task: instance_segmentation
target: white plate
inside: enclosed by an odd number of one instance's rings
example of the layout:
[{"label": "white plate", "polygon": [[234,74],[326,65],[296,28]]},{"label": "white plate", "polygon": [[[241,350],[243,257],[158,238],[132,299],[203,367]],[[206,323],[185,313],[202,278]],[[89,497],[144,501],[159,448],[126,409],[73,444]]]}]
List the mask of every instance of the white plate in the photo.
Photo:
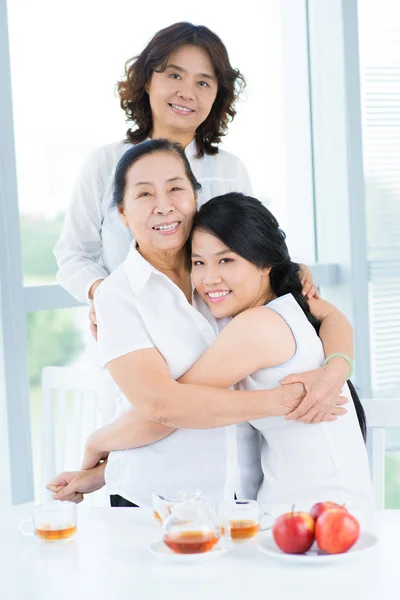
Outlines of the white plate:
[{"label": "white plate", "polygon": [[231,549],[231,545],[224,545],[220,542],[210,550],[208,552],[193,554],[178,554],[174,552],[164,544],[162,540],[154,542],[148,547],[151,553],[163,559],[181,563],[197,563],[215,559],[223,555]]},{"label": "white plate", "polygon": [[378,539],[373,535],[366,532],[362,532],[356,544],[345,553],[339,554],[327,554],[320,551],[315,543],[307,553],[301,554],[288,554],[281,551],[277,546],[270,532],[268,534],[260,535],[259,540],[257,545],[260,550],[272,558],[282,561],[299,564],[315,564],[324,565],[345,562],[359,558],[376,546]]}]

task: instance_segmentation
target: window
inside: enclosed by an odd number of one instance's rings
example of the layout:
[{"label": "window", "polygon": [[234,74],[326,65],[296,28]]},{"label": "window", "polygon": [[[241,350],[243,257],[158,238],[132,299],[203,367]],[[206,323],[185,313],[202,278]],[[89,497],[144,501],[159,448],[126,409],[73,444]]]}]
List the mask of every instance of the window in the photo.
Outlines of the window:
[{"label": "window", "polygon": [[[72,366],[82,360],[82,355],[89,335],[86,306],[69,309],[62,309],[51,311],[40,311],[27,313],[27,327],[28,361],[30,392],[31,433],[34,474],[36,495],[39,499],[38,488],[40,477],[41,453],[41,373],[44,366]],[[71,416],[68,412],[69,426],[74,430],[74,424]]]},{"label": "window", "polygon": [[370,310],[373,388],[375,396],[400,396],[400,180],[400,6],[396,0],[364,0],[359,7],[360,62],[362,93],[364,171],[365,175],[368,256],[370,275]]},{"label": "window", "polygon": [[[223,39],[229,51],[232,64],[240,69],[249,82],[242,99],[237,105],[238,114],[231,126],[223,147],[241,156],[251,174],[255,195],[270,204],[285,228],[286,220],[284,177],[284,135],[282,85],[280,4],[278,0],[252,1],[252,10],[233,14],[227,20],[225,7],[210,0],[183,10],[181,5],[174,7],[159,1],[151,9],[151,19],[144,8],[138,13],[134,4],[125,0],[118,0],[111,5],[90,0],[83,2],[73,0],[64,6],[45,0],[33,3],[28,0],[17,0],[8,4],[8,12],[19,205],[20,211],[24,282],[29,285],[55,281],[56,265],[52,250],[61,229],[64,214],[69,204],[71,192],[81,166],[88,154],[98,146],[123,138],[127,128],[114,91],[115,84],[122,75],[125,61],[138,53],[157,30],[176,21],[187,20],[197,23],[205,23]],[[96,28],[92,23],[96,14]],[[32,262],[36,263],[34,276]],[[232,18],[238,22],[233,27]]]},{"label": "window", "polygon": [[[268,204],[286,230],[288,221],[285,179],[285,121],[283,97],[281,4],[279,0],[253,0],[250,10],[226,16],[226,7],[211,0],[185,7],[169,5],[159,0],[148,9],[142,7],[139,15],[135,4],[127,0],[116,0],[111,4],[88,0],[73,0],[62,6],[49,0],[16,0],[7,4],[15,147],[24,290],[19,290],[20,306],[25,305],[28,345],[24,348],[25,331],[20,331],[19,344],[29,366],[32,427],[36,479],[38,466],[40,389],[38,385],[40,369],[47,364],[67,364],[78,358],[87,332],[87,308],[67,309],[75,303],[54,285],[57,268],[53,253],[79,169],[90,152],[99,146],[123,138],[127,127],[114,90],[116,82],[121,78],[125,61],[138,53],[156,31],[174,22],[185,20],[207,25],[222,38],[228,49],[232,65],[240,68],[249,84],[237,106],[238,112],[223,146],[243,159],[251,175],[255,195]],[[301,257],[303,249],[302,240],[296,240],[290,249]],[[310,231],[309,239],[313,237],[313,224],[305,219],[305,225]],[[12,154],[13,135],[10,131],[7,141]],[[300,39],[302,49],[306,47],[305,39]],[[307,261],[314,260],[314,255],[307,254]]]},{"label": "window", "polygon": [[[400,169],[400,4],[395,0],[364,0],[359,2],[359,31],[363,129],[363,144],[367,230],[367,247],[368,251],[372,384],[374,396],[400,398]],[[400,470],[399,442],[400,431],[389,429],[387,447],[389,454],[386,459],[386,507],[398,508],[400,504],[399,484]]]}]

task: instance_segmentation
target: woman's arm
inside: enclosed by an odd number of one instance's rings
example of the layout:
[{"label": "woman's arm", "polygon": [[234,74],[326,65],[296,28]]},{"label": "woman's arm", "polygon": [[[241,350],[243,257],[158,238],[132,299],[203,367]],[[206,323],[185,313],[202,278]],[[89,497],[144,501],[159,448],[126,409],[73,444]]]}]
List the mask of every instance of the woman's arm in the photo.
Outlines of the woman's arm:
[{"label": "woman's arm", "polygon": [[296,407],[303,398],[303,386],[287,388],[283,387],[273,390],[251,391],[232,391],[197,385],[179,383],[172,379],[167,366],[160,353],[154,347],[128,353],[107,363],[109,372],[118,386],[137,411],[144,419],[174,428],[208,428],[221,427],[267,416],[278,416],[285,415]]},{"label": "woman's arm", "polygon": [[[234,319],[219,335],[213,344],[189,371],[180,378],[179,383],[192,385],[181,386],[172,380],[164,362],[156,350],[143,350],[109,362],[109,369],[117,384],[131,390],[132,398],[138,394],[126,376],[132,368],[127,366],[124,374],[123,362],[136,363],[137,370],[141,365],[140,354],[150,352],[152,361],[146,369],[151,371],[153,360],[160,370],[160,375],[155,373],[153,380],[158,380],[168,392],[164,397],[166,404],[159,409],[153,393],[148,405],[144,407],[137,398],[131,403],[138,409],[126,413],[114,422],[92,434],[88,441],[82,468],[89,468],[98,462],[108,451],[138,447],[156,442],[168,436],[178,427],[196,428],[221,426],[260,417],[251,416],[248,408],[240,413],[236,408],[230,413],[215,413],[224,409],[224,404],[214,406],[211,414],[206,413],[206,398],[213,402],[212,398],[225,399],[216,388],[226,389],[259,369],[280,364],[290,359],[296,349],[292,334],[275,312],[261,307],[246,311]],[[330,326],[336,328],[344,321],[351,327],[338,310],[322,299],[314,309],[315,316]],[[332,415],[342,415],[346,411],[339,406],[344,402],[338,400],[342,383],[328,408],[324,408],[322,418],[330,420]],[[186,404],[186,414],[179,415],[179,401]],[[328,343],[329,352],[333,352],[336,341],[331,339]],[[320,376],[319,370],[310,372],[311,379]],[[347,362],[339,359],[337,374],[342,367]],[[238,395],[260,392],[233,392],[235,400]],[[154,392],[163,398],[163,393],[158,386]],[[175,397],[168,406],[168,396],[171,392]],[[276,402],[273,396],[275,390],[263,392],[272,395],[272,403]],[[350,352],[350,346],[342,345],[341,349]],[[164,416],[156,416],[159,410],[164,411]],[[239,401],[240,405],[246,400],[243,396]],[[156,413],[148,414],[152,406]],[[264,403],[264,413],[260,416],[267,416]],[[129,380],[136,379],[131,373]],[[211,386],[206,389],[198,386]],[[264,333],[268,329],[268,338]],[[194,398],[197,392],[199,399]],[[194,395],[189,396],[192,389]]]},{"label": "woman's arm", "polygon": [[[295,351],[295,344],[292,334],[279,315],[264,307],[260,307],[246,311],[233,319],[224,329],[210,348],[199,360],[179,381],[225,387],[232,385],[260,369],[281,364],[290,359]],[[348,363],[341,358],[336,365],[332,365],[330,375],[326,376],[326,367],[298,375],[292,375],[281,382],[300,382],[306,386],[313,385],[313,391],[319,383],[322,392],[314,399],[315,411],[310,418],[306,415],[304,422],[319,422],[323,420],[333,420],[347,411],[340,406],[348,402],[346,398],[340,396],[341,389],[348,373]],[[324,322],[329,336],[329,329],[349,324],[337,308],[322,300],[311,300],[317,304],[313,312],[317,318]],[[343,337],[347,344],[337,345],[342,336],[337,335],[337,339],[330,339],[328,343],[328,351],[333,353],[337,347],[352,354],[351,334]],[[304,401],[290,414],[290,418],[296,418],[298,412],[302,418]],[[331,387],[329,395],[325,392],[327,384]],[[343,362],[347,367],[347,372],[343,372]],[[268,330],[268,337],[264,334]]]},{"label": "woman's arm", "polygon": [[296,347],[292,333],[283,320],[277,313],[264,307],[258,307],[245,311],[230,321],[218,336],[212,345],[200,358],[190,370],[181,377],[179,381],[185,383],[205,385],[226,388],[231,387],[246,377],[261,369],[282,364],[291,358],[295,352]]},{"label": "woman's arm", "polygon": [[82,169],[75,186],[71,203],[66,215],[61,235],[55,247],[54,252],[58,265],[57,282],[79,301],[87,303],[89,299],[89,292],[95,282],[103,279],[109,276],[107,270],[99,264],[102,251],[101,224],[102,220],[101,205],[104,188],[104,180],[110,167],[104,159],[104,148],[100,148],[88,158]]},{"label": "woman's arm", "polygon": [[[263,367],[286,361],[294,353],[295,347],[293,338],[287,327],[282,327],[281,318],[273,312],[263,308],[247,311],[233,320],[221,333],[211,347],[187,373],[180,379],[180,383],[198,384],[225,389],[230,387],[248,375]],[[112,450],[119,450],[138,447],[153,443],[170,435],[175,429],[153,421],[145,420],[135,409],[124,414],[112,423],[94,432],[87,440],[82,469],[88,469],[94,466]],[[266,348],[264,331],[266,326],[271,337],[280,341],[272,347]],[[193,413],[190,423],[197,428],[197,416],[191,407]],[[266,323],[260,323],[264,319]]]},{"label": "woman's arm", "polygon": [[98,464],[99,461],[107,457],[110,451],[129,449],[140,447],[159,441],[172,433],[175,429],[158,423],[149,421],[138,415],[133,408],[119,417],[111,423],[97,430],[90,435],[86,443],[84,456],[81,469],[90,469]]},{"label": "woman's arm", "polygon": [[[286,416],[287,419],[295,419],[305,423],[318,422],[328,413],[340,394],[342,388],[349,376],[349,363],[344,359],[336,356],[324,367],[305,373],[291,375],[280,381],[283,385],[296,382],[302,382],[308,392],[304,400],[295,411]],[[342,353],[353,359],[353,329],[347,318],[334,306],[325,300],[312,298],[309,302],[311,312],[321,323],[319,335],[323,344],[325,356],[337,353]]]},{"label": "woman's arm", "polygon": [[[311,299],[309,302],[311,312],[321,323],[319,335],[324,347],[325,357],[335,353],[342,353],[353,359],[354,355],[353,332],[352,326],[343,313],[333,305],[325,300],[321,299]],[[335,358],[333,364],[341,365],[341,370],[344,375],[344,382],[349,374],[349,365],[347,361],[341,358]]]},{"label": "woman's arm", "polygon": [[[167,416],[168,422],[180,427],[213,427],[238,422],[238,412],[218,416],[224,420],[217,423],[212,416],[206,414],[205,396],[200,386],[212,386],[205,389],[208,398],[212,399],[212,394],[219,398],[218,390],[212,390],[213,387],[226,389],[259,369],[280,364],[290,359],[295,350],[295,343],[290,331],[283,322],[280,316],[263,307],[246,311],[234,319],[219,335],[213,344],[189,371],[180,378],[179,383],[190,384],[183,387],[184,394],[180,396],[185,403],[187,398],[187,412],[179,419],[171,415]],[[98,462],[108,451],[137,447],[153,443],[168,436],[176,428],[156,422],[156,417],[151,415],[147,411],[154,401],[154,395],[144,414],[138,410],[128,412],[111,424],[94,433],[88,441],[84,462],[82,468],[89,468]],[[165,381],[165,390],[176,390],[176,395],[169,408],[165,406],[162,410],[173,410],[173,404],[179,401],[181,386],[173,381],[163,367],[161,371]],[[109,362],[109,370],[121,388],[122,377],[126,380],[122,363],[118,366],[119,359]],[[186,397],[192,389],[201,394],[197,405],[202,414],[196,413],[192,401],[196,401],[194,396]],[[346,412],[336,404],[338,393],[329,414],[340,415]],[[135,361],[135,356],[148,351],[140,351],[126,356],[126,362]],[[248,410],[240,418],[245,421],[254,418]],[[249,392],[233,392],[235,400],[239,396]],[[138,408],[138,398],[131,402]],[[131,384],[125,380],[124,385],[131,389]],[[159,380],[160,374],[155,374],[153,380]],[[213,406],[214,415],[219,408]],[[131,367],[126,367],[126,372],[130,372]],[[161,359],[162,366],[165,367],[165,362]],[[168,393],[164,398],[168,403]],[[267,329],[269,336],[264,336]],[[242,397],[240,404],[246,400]],[[318,313],[319,317],[324,318],[322,314]],[[163,391],[158,393],[163,397]],[[137,393],[133,391],[132,398]]]}]

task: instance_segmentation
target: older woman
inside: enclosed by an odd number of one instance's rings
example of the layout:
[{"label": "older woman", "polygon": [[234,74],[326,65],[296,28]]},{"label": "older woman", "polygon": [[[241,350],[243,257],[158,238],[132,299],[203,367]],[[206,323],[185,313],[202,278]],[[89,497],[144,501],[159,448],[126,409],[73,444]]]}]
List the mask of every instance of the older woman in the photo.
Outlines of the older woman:
[{"label": "older woman", "polygon": [[[108,277],[97,291],[95,299],[99,328],[98,344],[101,358],[122,392],[120,412],[128,411],[106,429],[110,434],[120,427],[137,431],[136,449],[110,453],[106,469],[106,481],[110,494],[122,498],[125,504],[148,505],[153,491],[174,495],[180,489],[199,488],[213,501],[232,496],[237,489],[236,468],[239,462],[241,471],[241,494],[253,498],[260,484],[261,472],[258,434],[248,421],[269,416],[286,415],[295,409],[303,398],[302,387],[291,385],[272,390],[231,391],[199,385],[182,384],[177,381],[200,357],[215,339],[216,330],[192,304],[192,291],[186,244],[195,212],[198,186],[185,155],[179,147],[165,140],[151,140],[129,150],[119,162],[115,183],[115,201],[125,226],[129,227],[136,241],[124,263]],[[92,478],[89,485],[78,476],[65,489],[61,497],[79,498],[75,494],[103,484],[105,464],[83,475]],[[328,336],[324,341],[326,353],[351,352],[351,339],[336,347]],[[340,387],[345,380],[348,368],[346,361],[339,359],[334,378]],[[63,474],[48,486],[54,490],[72,477]],[[336,332],[337,315],[324,309],[324,321],[330,320]],[[344,414],[345,410],[335,405],[323,411],[335,415]],[[125,446],[112,445],[111,451]],[[348,322],[342,317],[343,330]],[[122,440],[120,428],[116,438]]]}]

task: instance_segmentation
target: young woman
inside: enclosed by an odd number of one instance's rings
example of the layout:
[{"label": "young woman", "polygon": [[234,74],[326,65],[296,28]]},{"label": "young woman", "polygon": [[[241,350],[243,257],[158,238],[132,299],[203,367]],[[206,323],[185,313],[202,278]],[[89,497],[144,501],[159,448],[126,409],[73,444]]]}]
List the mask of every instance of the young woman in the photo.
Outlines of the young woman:
[{"label": "young woman", "polygon": [[[310,312],[309,304],[302,294],[298,276],[299,265],[290,260],[284,235],[274,217],[259,201],[241,194],[230,193],[212,200],[202,207],[195,218],[192,242],[192,280],[198,294],[222,327],[226,325],[211,347],[180,381],[225,388],[237,384],[237,390],[273,389],[286,375],[319,368],[324,360],[323,344],[318,336],[320,323]],[[280,417],[264,418],[250,422],[262,435],[261,454],[263,481],[257,495],[258,500],[270,506],[285,503],[307,510],[312,504],[325,498],[355,508],[365,508],[372,505],[372,487],[365,443],[366,427],[364,411],[352,384],[348,382],[341,392],[350,400],[347,414],[335,421],[320,423],[312,427]]]},{"label": "young woman", "polygon": [[[186,245],[195,210],[198,185],[182,150],[166,140],[151,140],[129,150],[119,162],[115,182],[115,202],[125,225],[129,227],[136,241],[126,260],[97,290],[95,300],[99,323],[99,346],[101,359],[123,393],[120,419],[100,431],[100,451],[93,464],[108,451],[136,447],[124,452],[111,452],[107,467],[107,483],[111,494],[121,496],[126,504],[149,505],[152,491],[175,493],[180,489],[199,487],[214,501],[237,490],[236,466],[239,462],[242,495],[254,497],[261,481],[258,433],[246,421],[268,415],[289,414],[303,397],[298,388],[237,392],[177,382],[214,341],[216,333],[211,324],[191,305],[192,291]],[[326,321],[338,311],[319,300],[313,299],[314,311]],[[329,335],[325,342],[327,354],[343,351],[343,347],[333,346]],[[334,415],[345,412],[335,404],[327,412]],[[101,478],[95,485],[104,482],[104,465],[95,471]],[[50,487],[61,485],[67,475],[63,474]],[[345,377],[337,371],[336,379],[344,383]],[[338,359],[346,373],[348,368],[346,361]],[[346,328],[346,321],[342,316],[341,322]],[[233,429],[225,426],[239,424]],[[136,410],[129,410],[131,403]]]}]

